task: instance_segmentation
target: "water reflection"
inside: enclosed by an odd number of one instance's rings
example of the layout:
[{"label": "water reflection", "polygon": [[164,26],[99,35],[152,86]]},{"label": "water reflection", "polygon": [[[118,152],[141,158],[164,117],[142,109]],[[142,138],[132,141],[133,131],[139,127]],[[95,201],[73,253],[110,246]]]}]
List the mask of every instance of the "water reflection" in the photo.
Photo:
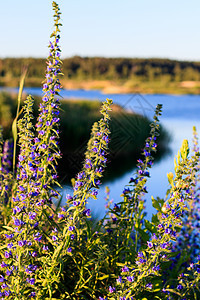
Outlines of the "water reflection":
[{"label": "water reflection", "polygon": [[[123,176],[136,168],[137,160],[142,157],[140,152],[129,153],[124,155],[123,154],[114,156],[115,155],[107,155],[108,161],[107,166],[103,175],[102,182],[106,184],[108,182],[112,183],[113,182],[120,179]],[[84,155],[75,153],[70,153],[68,157],[66,153],[62,160],[58,167],[60,183],[65,184],[70,184],[72,178],[74,178],[81,169],[82,163],[83,165]],[[161,162],[165,157],[170,155],[171,151],[167,142],[166,146],[161,149],[158,149],[158,151],[155,155],[155,159],[154,163],[156,164]]]}]

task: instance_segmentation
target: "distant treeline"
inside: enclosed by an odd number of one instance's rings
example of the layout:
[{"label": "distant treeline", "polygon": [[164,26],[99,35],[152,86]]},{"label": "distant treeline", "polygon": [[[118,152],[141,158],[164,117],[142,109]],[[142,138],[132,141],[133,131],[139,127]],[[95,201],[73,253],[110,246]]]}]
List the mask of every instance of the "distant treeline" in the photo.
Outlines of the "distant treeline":
[{"label": "distant treeline", "polygon": [[[63,68],[62,70],[66,79],[86,79],[117,80],[130,79],[132,78],[144,81],[152,81],[159,80],[162,78],[168,81],[173,81],[177,82],[184,81],[200,81],[200,62],[179,61],[166,59],[147,59],[125,58],[115,58],[93,57],[83,57],[75,56],[71,58],[67,58],[63,60]],[[28,78],[41,78],[44,76],[45,66],[45,59],[27,58],[6,58],[4,59],[0,59],[0,83],[5,80],[2,79],[19,78],[23,66],[28,65]]]}]

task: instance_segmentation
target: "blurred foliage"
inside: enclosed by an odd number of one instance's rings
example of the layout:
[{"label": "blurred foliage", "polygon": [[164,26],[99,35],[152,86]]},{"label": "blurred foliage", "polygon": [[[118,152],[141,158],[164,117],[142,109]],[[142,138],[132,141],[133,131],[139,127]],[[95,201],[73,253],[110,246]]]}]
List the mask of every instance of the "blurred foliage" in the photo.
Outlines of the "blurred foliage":
[{"label": "blurred foliage", "polygon": [[[163,79],[169,81],[173,81],[177,82],[184,81],[200,81],[200,62],[179,61],[175,60],[152,58],[148,59],[136,58],[115,58],[93,57],[83,57],[75,56],[73,57],[64,59],[62,70],[65,75],[68,79],[81,79],[79,80],[88,79],[106,79],[110,80],[125,79],[129,79],[133,78],[138,79],[141,81],[154,81]],[[6,80],[19,78],[21,73],[21,70],[24,65],[29,67],[28,75],[29,79],[28,81],[30,85],[39,85],[37,78],[43,78],[44,73],[45,59],[39,58],[6,58],[4,59],[0,59],[0,82],[2,85],[6,84]]]},{"label": "blurred foliage", "polygon": [[2,126],[4,131],[3,133],[6,138],[11,137],[11,127],[13,119],[16,113],[16,105],[12,96],[6,93],[2,92],[1,94],[0,92],[0,123]]}]

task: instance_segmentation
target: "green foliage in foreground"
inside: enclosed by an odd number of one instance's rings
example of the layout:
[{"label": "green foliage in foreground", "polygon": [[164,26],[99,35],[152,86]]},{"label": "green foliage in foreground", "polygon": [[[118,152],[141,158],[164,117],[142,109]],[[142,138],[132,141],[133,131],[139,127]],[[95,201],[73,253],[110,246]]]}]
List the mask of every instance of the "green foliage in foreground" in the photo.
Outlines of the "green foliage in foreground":
[{"label": "green foliage in foreground", "polygon": [[0,299],[25,300],[31,298],[43,300],[68,299],[74,300],[91,299],[123,300],[156,299],[192,300],[200,297],[200,240],[199,230],[200,226],[199,203],[199,153],[197,133],[194,127],[194,145],[190,154],[188,141],[184,140],[174,162],[174,173],[167,174],[170,187],[166,193],[165,199],[152,198],[152,203],[157,212],[149,222],[145,217],[145,196],[148,192],[146,187],[157,146],[157,138],[159,134],[159,118],[163,106],[157,105],[152,123],[149,136],[146,140],[142,154],[142,158],[138,160],[137,170],[125,187],[121,196],[121,202],[112,206],[109,200],[109,189],[107,189],[107,201],[108,211],[103,219],[93,223],[87,205],[89,198],[96,199],[107,160],[107,155],[109,151],[110,127],[112,100],[108,99],[101,106],[101,118],[93,124],[82,169],[73,181],[73,195],[66,195],[67,202],[64,207],[54,206],[53,200],[60,200],[58,192],[51,187],[58,183],[56,167],[61,154],[58,145],[60,104],[59,99],[60,83],[58,77],[61,65],[59,44],[60,13],[58,5],[53,1],[55,28],[49,46],[50,53],[47,62],[46,78],[43,87],[44,94],[39,109],[39,115],[34,126],[33,107],[34,99],[29,95],[25,101],[19,118],[18,112],[13,127],[14,141],[18,136],[19,152],[17,164],[12,167],[12,144],[8,141],[4,142],[0,131],[0,280]]}]

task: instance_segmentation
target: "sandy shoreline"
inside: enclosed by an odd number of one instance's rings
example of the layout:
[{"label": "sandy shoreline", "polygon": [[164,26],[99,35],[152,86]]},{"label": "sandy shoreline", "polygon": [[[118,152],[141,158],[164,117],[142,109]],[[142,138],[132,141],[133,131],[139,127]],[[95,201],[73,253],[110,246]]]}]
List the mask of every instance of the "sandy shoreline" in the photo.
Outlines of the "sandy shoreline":
[{"label": "sandy shoreline", "polygon": [[[71,90],[81,90],[79,89],[88,90],[100,90],[104,94],[131,94],[135,93],[148,94],[171,94],[178,95],[187,94],[200,95],[200,81],[184,81],[178,82],[168,81],[170,82],[162,81],[137,81],[133,79],[125,80],[122,81],[118,80],[94,80],[90,79],[86,80],[77,80],[61,78],[61,83],[63,88]],[[0,86],[10,87],[14,87],[19,86],[19,78],[3,78],[5,79],[0,81]],[[27,77],[25,81],[25,87],[41,87],[43,79],[39,78],[31,78]]]},{"label": "sandy shoreline", "polygon": [[127,94],[132,93],[155,94],[175,94],[179,95],[184,94],[200,94],[200,81],[190,81],[174,82],[170,82],[167,84],[163,84],[163,82],[151,82],[153,83],[147,82],[136,82],[132,81],[120,82],[108,80],[84,80],[80,81],[72,80],[62,80],[63,88],[68,89],[73,89],[96,90],[101,90],[102,93],[107,94]]}]

